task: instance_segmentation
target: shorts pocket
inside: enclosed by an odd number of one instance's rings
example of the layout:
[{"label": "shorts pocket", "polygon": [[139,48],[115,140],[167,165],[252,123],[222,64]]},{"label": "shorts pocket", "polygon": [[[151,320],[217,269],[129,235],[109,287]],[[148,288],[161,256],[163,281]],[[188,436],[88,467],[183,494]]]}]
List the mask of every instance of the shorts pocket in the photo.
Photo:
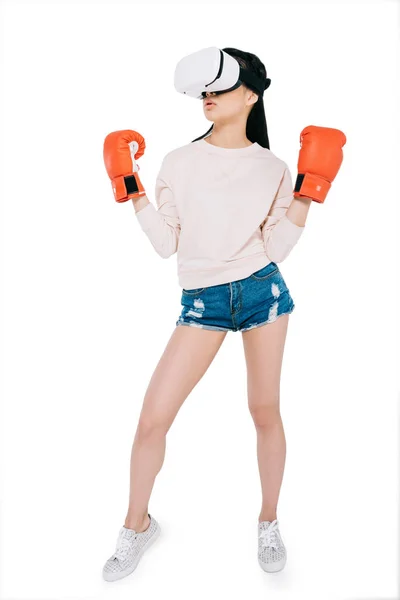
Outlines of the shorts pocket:
[{"label": "shorts pocket", "polygon": [[184,289],[183,287],[182,292],[182,293],[186,295],[198,295],[202,293],[206,288],[204,287],[202,288]]},{"label": "shorts pocket", "polygon": [[275,274],[279,271],[279,267],[274,263],[269,263],[264,267],[262,268],[250,275],[250,277],[256,280],[265,280]]}]

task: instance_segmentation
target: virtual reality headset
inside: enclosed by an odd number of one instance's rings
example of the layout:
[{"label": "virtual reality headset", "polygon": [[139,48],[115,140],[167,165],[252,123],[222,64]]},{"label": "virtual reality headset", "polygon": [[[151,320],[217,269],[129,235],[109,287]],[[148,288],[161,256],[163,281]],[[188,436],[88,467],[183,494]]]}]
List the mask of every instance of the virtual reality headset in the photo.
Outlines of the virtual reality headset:
[{"label": "virtual reality headset", "polygon": [[179,92],[198,99],[203,99],[209,91],[217,95],[234,90],[244,83],[262,97],[264,92],[271,83],[271,79],[262,80],[250,71],[241,67],[236,59],[224,51],[216,47],[209,47],[186,56],[179,61],[175,69],[174,80],[175,89]]}]

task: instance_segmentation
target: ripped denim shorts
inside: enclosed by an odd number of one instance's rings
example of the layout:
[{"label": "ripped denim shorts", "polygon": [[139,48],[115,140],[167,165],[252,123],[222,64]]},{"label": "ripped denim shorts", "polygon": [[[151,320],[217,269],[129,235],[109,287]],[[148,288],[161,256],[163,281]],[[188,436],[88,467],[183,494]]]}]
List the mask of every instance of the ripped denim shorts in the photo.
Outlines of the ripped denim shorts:
[{"label": "ripped denim shorts", "polygon": [[255,272],[246,278],[227,283],[207,287],[191,289],[183,289],[181,298],[182,310],[176,326],[184,325],[197,327],[211,330],[230,331],[245,331],[274,321],[283,314],[290,314],[295,306],[287,286],[277,264],[271,261],[266,266]]}]

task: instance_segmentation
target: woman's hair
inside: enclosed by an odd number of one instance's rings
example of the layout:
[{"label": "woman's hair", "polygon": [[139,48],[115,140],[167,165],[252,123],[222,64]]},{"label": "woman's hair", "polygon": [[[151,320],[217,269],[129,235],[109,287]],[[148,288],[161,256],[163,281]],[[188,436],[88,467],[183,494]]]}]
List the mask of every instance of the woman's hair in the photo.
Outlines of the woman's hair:
[{"label": "woman's hair", "polygon": [[[261,146],[270,150],[263,98],[260,94],[257,101],[253,104],[247,120],[246,129],[246,136],[252,143],[256,142]],[[249,70],[259,77],[262,82],[266,82],[267,74],[265,66],[256,55],[251,53],[242,51],[237,48],[226,47],[221,49],[237,60],[241,67]],[[193,142],[201,139],[205,137],[213,130],[214,123],[206,133],[192,141]],[[247,83],[243,83],[243,85],[258,94],[257,90]]]}]

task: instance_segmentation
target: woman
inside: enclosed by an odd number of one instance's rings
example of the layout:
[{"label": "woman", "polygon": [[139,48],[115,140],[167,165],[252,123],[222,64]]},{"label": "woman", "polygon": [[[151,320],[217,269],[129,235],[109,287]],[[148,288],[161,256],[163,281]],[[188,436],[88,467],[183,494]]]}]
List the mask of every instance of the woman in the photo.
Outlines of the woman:
[{"label": "woman", "polygon": [[[155,479],[164,461],[167,433],[184,401],[205,373],[229,331],[242,331],[248,382],[248,404],[257,431],[257,454],[262,492],[262,503],[258,520],[259,564],[267,572],[282,570],[286,561],[286,552],[277,521],[277,507],[285,463],[286,445],[279,404],[281,368],[289,315],[294,310],[294,302],[277,264],[287,256],[302,234],[311,198],[293,198],[293,185],[287,165],[270,151],[262,94],[244,84],[227,93],[204,93],[203,110],[206,118],[214,124],[203,136],[166,154],[156,181],[157,211],[144,194],[133,200],[138,221],[158,253],[165,258],[177,251],[179,281],[182,287],[182,310],[174,331],[152,377],[145,395],[132,449],[129,504],[124,526],[120,529],[116,550],[104,566],[103,575],[109,582],[124,577],[135,569],[143,553],[158,536],[161,527],[147,509]],[[256,74],[268,88],[266,69],[256,55],[233,48],[224,48],[240,65]]]}]

